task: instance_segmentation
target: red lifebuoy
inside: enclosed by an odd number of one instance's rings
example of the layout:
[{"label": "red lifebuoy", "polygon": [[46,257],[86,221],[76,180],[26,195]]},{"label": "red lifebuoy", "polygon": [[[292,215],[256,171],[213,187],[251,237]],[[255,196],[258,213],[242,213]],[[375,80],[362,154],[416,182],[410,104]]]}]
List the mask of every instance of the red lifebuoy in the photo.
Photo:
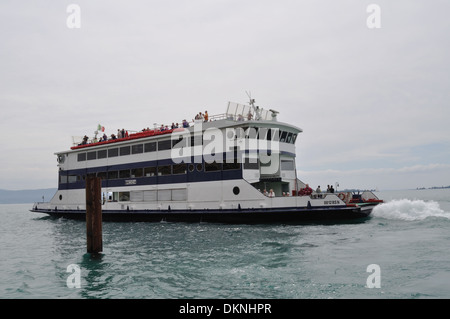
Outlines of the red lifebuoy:
[{"label": "red lifebuoy", "polygon": [[337,196],[343,201],[344,201],[346,197],[347,196],[343,193],[341,193]]}]

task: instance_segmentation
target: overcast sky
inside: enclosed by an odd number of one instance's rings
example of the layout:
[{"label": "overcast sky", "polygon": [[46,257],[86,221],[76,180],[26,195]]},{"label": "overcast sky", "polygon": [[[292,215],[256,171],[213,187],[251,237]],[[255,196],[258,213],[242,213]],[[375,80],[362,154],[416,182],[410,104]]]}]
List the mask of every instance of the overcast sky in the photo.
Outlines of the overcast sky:
[{"label": "overcast sky", "polygon": [[[450,25],[448,0],[406,0],[384,1],[340,0],[214,0],[106,1],[1,0],[0,5],[0,84],[1,130],[0,189],[32,189],[57,187],[57,165],[55,152],[70,149],[73,136],[92,135],[98,124],[104,125],[108,134],[115,133],[117,129],[140,130],[155,123],[180,122],[183,118],[192,119],[197,112],[207,110],[211,114],[225,113],[228,101],[243,103],[248,101],[245,91],[250,91],[259,106],[279,110],[279,121],[288,122],[305,130],[297,140],[297,170],[300,179],[315,187],[339,182],[340,188],[376,188],[383,190],[450,185]],[[80,7],[80,28],[69,28],[67,20],[73,13],[66,10],[72,2]],[[375,12],[366,10],[372,2],[380,7],[380,28],[368,28],[367,20]]]}]

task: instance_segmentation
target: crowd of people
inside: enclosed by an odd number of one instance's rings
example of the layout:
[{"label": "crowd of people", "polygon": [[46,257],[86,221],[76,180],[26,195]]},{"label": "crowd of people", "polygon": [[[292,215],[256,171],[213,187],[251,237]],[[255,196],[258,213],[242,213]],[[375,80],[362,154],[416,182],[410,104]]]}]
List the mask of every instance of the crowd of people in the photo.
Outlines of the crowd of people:
[{"label": "crowd of people", "polygon": [[[312,193],[318,194],[322,194],[322,191],[319,185],[315,191],[314,193],[313,189],[308,185],[310,184],[306,184],[304,188],[302,188],[297,192],[298,196],[308,196],[314,194]],[[262,192],[260,191],[262,190],[258,189],[260,192],[266,196],[271,197],[275,197],[275,194],[272,188],[268,192],[265,188]],[[327,188],[326,193],[334,193],[335,191],[332,185],[327,185]],[[282,192],[282,197],[288,197],[292,195],[288,192]]]}]

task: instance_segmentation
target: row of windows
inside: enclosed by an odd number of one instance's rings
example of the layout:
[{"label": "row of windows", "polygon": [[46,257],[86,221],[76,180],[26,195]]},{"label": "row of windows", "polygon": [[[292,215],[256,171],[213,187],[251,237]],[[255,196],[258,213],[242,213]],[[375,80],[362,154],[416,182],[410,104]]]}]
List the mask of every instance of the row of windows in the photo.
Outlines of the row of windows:
[{"label": "row of windows", "polygon": [[[187,170],[194,172],[195,170],[208,172],[226,170],[236,170],[241,168],[240,163],[236,160],[231,163],[205,163],[203,164],[199,163],[195,165],[193,164],[186,164],[182,163],[180,164],[156,166],[129,169],[106,171],[97,172],[96,176],[106,180],[136,178],[158,176],[178,175],[187,174]],[[86,175],[60,175],[60,183],[74,183],[85,179]]]},{"label": "row of windows", "polygon": [[130,146],[125,146],[117,148],[110,148],[106,150],[102,150],[87,152],[83,152],[78,154],[78,161],[94,160],[98,159],[111,158],[119,156],[124,156],[132,154],[140,154],[146,152],[153,152],[157,150],[157,145],[159,150],[171,149],[171,140],[165,140],[165,141],[153,142],[142,144],[138,144]]},{"label": "row of windows", "polygon": [[[85,161],[131,155],[134,154],[140,154],[150,152],[169,150],[175,145],[182,141],[182,137],[178,140],[165,140],[127,146],[106,149],[96,151],[84,152],[77,154],[77,158],[78,162]],[[297,134],[291,133],[284,131],[275,130],[264,128],[257,129],[248,127],[246,132],[245,129],[235,129],[236,137],[242,137],[258,139],[272,140],[276,137],[274,132],[279,132],[279,141],[282,142],[294,144],[297,136]],[[191,136],[191,145],[202,145],[203,141],[202,136]],[[186,145],[179,144],[178,147],[186,147]]]}]

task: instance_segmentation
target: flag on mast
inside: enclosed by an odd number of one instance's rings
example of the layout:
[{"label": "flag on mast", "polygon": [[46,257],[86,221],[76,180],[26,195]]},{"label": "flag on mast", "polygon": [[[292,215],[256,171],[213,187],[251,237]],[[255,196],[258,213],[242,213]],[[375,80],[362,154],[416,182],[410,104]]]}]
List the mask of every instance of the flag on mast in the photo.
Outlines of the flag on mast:
[{"label": "flag on mast", "polygon": [[99,124],[98,123],[98,127],[97,130],[103,132],[105,131],[105,127]]}]

